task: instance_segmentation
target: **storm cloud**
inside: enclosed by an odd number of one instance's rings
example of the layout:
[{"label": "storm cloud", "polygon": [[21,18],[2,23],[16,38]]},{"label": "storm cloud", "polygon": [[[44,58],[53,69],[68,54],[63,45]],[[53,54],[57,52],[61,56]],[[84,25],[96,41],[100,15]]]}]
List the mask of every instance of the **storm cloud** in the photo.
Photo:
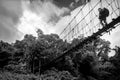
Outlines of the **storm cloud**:
[{"label": "storm cloud", "polygon": [[53,3],[57,5],[59,7],[65,7],[70,9],[71,11],[77,8],[78,7],[83,5],[91,1],[89,0],[53,0]]}]

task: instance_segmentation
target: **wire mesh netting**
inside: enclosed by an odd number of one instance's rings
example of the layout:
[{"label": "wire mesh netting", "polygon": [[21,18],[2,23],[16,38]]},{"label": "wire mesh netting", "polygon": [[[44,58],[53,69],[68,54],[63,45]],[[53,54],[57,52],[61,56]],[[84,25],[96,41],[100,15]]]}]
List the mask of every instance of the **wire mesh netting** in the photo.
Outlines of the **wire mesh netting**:
[{"label": "wire mesh netting", "polygon": [[75,38],[79,38],[91,36],[92,34],[96,32],[100,29],[104,27],[100,24],[98,17],[99,15],[98,8],[104,8],[104,7],[108,9],[109,11],[109,16],[107,18],[107,23],[110,23],[113,19],[118,17],[119,15],[120,17],[120,9],[119,0],[91,0],[91,1],[82,6],[79,7],[79,11],[78,12],[72,19],[69,23],[61,33],[60,36],[63,40],[67,40],[69,42],[73,40]]}]

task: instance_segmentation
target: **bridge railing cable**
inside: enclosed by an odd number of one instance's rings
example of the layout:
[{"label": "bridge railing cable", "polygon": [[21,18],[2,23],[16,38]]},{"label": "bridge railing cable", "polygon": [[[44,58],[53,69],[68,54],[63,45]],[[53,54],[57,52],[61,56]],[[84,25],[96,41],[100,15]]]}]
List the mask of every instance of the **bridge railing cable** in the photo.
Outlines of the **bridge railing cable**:
[{"label": "bridge railing cable", "polygon": [[78,12],[68,24],[60,34],[61,36],[63,32],[64,33],[65,30],[69,27],[70,23],[72,23],[74,20],[79,14],[86,5],[86,3]]},{"label": "bridge railing cable", "polygon": [[[85,18],[86,17],[88,16],[91,11],[93,11],[93,9],[101,2],[99,1],[88,13],[84,16],[85,17],[81,19],[72,29],[72,30],[78,26]],[[67,35],[66,34],[63,38],[64,40],[67,36],[68,35],[71,33],[71,30],[70,30]]]},{"label": "bridge railing cable", "polygon": [[[60,36],[63,35],[62,37],[65,41],[65,39],[70,40],[72,40],[75,36],[76,38],[76,35],[81,35],[79,36],[83,35],[85,37],[90,36],[91,33],[91,36],[94,32],[99,31],[97,30],[103,27],[98,21],[100,21],[98,19],[98,15],[95,11],[96,8],[100,8],[98,6],[100,2],[101,4],[106,2],[106,6],[105,4],[106,9],[108,6],[110,10],[111,9],[110,13],[111,17],[111,19],[110,18],[109,16],[109,23],[110,21],[111,23],[110,19],[111,20],[114,18],[116,18],[111,16],[116,16],[115,15],[117,16],[115,17],[120,16],[118,15],[119,7],[118,3],[116,4],[117,1],[116,0],[112,0],[108,2],[107,0],[104,0],[104,2],[100,0],[100,1],[97,2],[94,6],[90,5],[92,7],[91,11],[90,9],[89,11],[79,22],[75,24],[75,26],[70,25],[72,24],[72,23],[75,19],[80,13],[83,13],[83,9],[87,4],[83,6],[77,14],[68,25],[62,32],[60,35]],[[88,21],[86,23],[86,19],[89,19],[87,17],[89,16],[91,12],[94,12],[94,17]],[[96,23],[94,25],[98,23],[99,23],[99,25],[94,27],[92,27],[94,26],[90,27],[90,24],[93,25],[91,24]],[[80,32],[78,34],[76,33],[76,29],[78,29],[77,32]],[[115,4],[116,8],[112,6],[114,6]],[[67,28],[70,27],[70,29]],[[104,7],[103,5],[102,7]],[[66,34],[65,32],[66,30]]]},{"label": "bridge railing cable", "polygon": [[[114,20],[104,27],[102,28],[101,29],[90,36],[86,38],[76,45],[69,49],[63,52],[63,54],[54,59],[48,63],[44,65],[41,66],[41,73],[42,73],[47,70],[51,68],[51,67],[55,67],[58,63],[64,60],[65,56],[70,55],[68,54],[72,54],[70,53],[78,50],[82,48],[84,47],[82,46],[84,46],[89,43],[90,43],[95,40],[100,36],[107,32],[109,29],[114,28],[120,25],[119,22],[120,24],[120,16],[118,16],[118,17],[114,19]],[[96,24],[96,26],[98,25],[100,24]]]},{"label": "bridge railing cable", "polygon": [[[94,21],[96,21],[98,15],[94,15],[96,16],[94,17],[89,21],[82,26],[80,26],[80,30],[78,30],[85,34],[89,34],[90,31],[94,29],[95,29],[95,32],[91,32],[93,33],[90,35],[86,35],[88,36],[84,39],[82,41],[71,48],[63,52],[61,55],[54,59],[50,62],[45,65],[41,66],[41,72],[43,72],[48,69],[50,69],[50,67],[52,67],[66,56],[66,55],[71,54],[71,50],[72,52],[75,51],[76,51],[82,48],[84,48],[82,47],[88,43],[88,42],[92,42],[93,41],[99,37],[107,32],[108,32],[112,29],[120,25],[120,14],[119,17],[117,14],[115,18],[116,19],[111,20],[106,26],[99,28],[101,27],[97,27],[101,24],[100,23],[99,21],[93,25],[90,29],[86,30],[87,27],[88,29],[88,25],[91,23],[92,19]],[[86,18],[90,13],[90,12],[94,11],[94,9],[98,8],[96,7],[99,3],[98,1],[89,12],[88,10],[88,14],[87,12],[86,15],[74,26],[70,30],[67,34],[66,36],[65,34],[65,39],[71,32],[73,33],[75,29],[78,29],[78,25],[83,21],[85,20],[83,19],[87,19]],[[115,15],[116,12],[118,15],[119,10],[119,7],[116,7],[113,12],[112,8],[111,10],[112,10],[109,15]],[[113,0],[104,6],[108,7],[106,8],[110,8],[112,7],[109,7],[113,5],[113,1],[117,1],[115,0]],[[73,34],[69,36],[74,36]]]}]

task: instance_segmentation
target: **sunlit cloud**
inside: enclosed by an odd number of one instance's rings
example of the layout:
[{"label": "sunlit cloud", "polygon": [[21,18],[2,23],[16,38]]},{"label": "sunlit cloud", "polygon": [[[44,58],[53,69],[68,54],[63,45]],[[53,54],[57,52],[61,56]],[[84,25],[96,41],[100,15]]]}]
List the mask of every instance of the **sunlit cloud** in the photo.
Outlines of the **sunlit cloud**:
[{"label": "sunlit cloud", "polygon": [[[23,10],[23,15],[20,19],[20,23],[18,25],[18,30],[22,32],[24,34],[34,34],[32,35],[37,36],[36,31],[36,29],[41,29],[45,34],[56,33],[56,31],[55,31],[57,28],[56,24],[60,21],[58,20],[61,20],[63,15],[65,15],[63,14],[70,11],[66,8],[59,8],[50,1],[45,2],[37,1],[37,2],[35,1],[31,3],[32,2],[27,1],[23,1],[23,6],[24,12]],[[61,27],[62,29],[62,26]]]},{"label": "sunlit cloud", "polygon": [[51,26],[46,23],[43,21],[41,16],[34,13],[28,10],[24,11],[23,15],[20,20],[21,21],[18,25],[18,30],[25,34],[34,34],[32,35],[37,36],[36,31],[36,29],[41,29],[45,34],[54,33],[54,32],[51,27]]}]

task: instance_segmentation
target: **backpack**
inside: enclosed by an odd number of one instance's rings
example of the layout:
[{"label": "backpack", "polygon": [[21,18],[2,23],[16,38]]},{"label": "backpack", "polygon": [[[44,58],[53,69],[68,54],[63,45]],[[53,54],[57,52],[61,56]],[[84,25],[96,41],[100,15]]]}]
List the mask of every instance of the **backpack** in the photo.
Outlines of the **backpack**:
[{"label": "backpack", "polygon": [[103,8],[103,11],[106,17],[110,16],[109,15],[109,10],[107,8]]}]

